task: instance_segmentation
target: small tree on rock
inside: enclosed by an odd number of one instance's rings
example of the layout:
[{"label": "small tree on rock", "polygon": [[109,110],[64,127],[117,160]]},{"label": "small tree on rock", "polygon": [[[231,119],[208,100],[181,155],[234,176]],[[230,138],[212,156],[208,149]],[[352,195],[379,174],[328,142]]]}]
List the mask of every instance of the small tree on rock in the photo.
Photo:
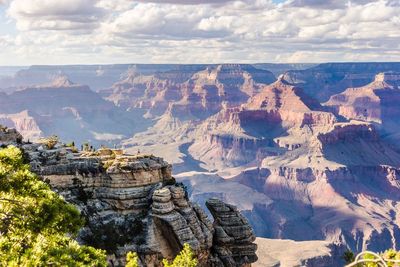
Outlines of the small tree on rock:
[{"label": "small tree on rock", "polygon": [[164,267],[195,267],[198,265],[198,261],[195,257],[193,251],[189,245],[185,243],[182,250],[181,251],[170,264],[169,260],[163,259],[162,264],[163,262]]},{"label": "small tree on rock", "polygon": [[51,266],[55,267],[62,266],[97,267],[107,266],[105,251],[86,246],[81,246],[73,239],[84,224],[83,220],[78,210],[50,189],[49,185],[40,180],[37,176],[30,171],[29,165],[25,164],[22,151],[15,147],[11,146],[0,150],[0,266],[8,266],[12,267],[23,266]]},{"label": "small tree on rock", "polygon": [[138,256],[136,252],[128,252],[126,258],[126,260],[127,262],[125,267],[139,267],[138,262]]}]

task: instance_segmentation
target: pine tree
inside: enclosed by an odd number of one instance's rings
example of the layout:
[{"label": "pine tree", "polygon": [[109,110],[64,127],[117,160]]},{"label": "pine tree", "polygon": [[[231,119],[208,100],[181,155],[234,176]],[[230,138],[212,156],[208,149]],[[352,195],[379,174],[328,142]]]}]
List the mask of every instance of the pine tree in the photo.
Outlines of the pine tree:
[{"label": "pine tree", "polygon": [[162,264],[163,262],[164,267],[196,267],[198,263],[198,262],[194,255],[193,251],[189,245],[188,244],[184,244],[183,248],[180,253],[180,254],[176,256],[172,263],[169,263],[167,259],[163,259]]},{"label": "pine tree", "polygon": [[126,257],[127,265],[126,263],[125,267],[139,267],[138,262],[138,256],[136,252],[128,252]]},{"label": "pine tree", "polygon": [[29,170],[29,166],[24,163],[22,153],[18,148],[11,146],[0,151],[0,266],[90,266],[107,266],[105,251],[79,245],[73,238],[77,235],[78,230],[83,226],[84,222],[78,210],[50,189],[50,187]]}]

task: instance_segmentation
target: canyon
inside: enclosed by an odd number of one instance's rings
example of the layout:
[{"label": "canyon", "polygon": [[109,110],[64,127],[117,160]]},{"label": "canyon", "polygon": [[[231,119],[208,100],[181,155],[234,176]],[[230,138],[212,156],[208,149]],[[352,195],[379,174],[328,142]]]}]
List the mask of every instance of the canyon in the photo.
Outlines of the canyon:
[{"label": "canyon", "polygon": [[[219,220],[214,208],[223,205],[215,198],[238,207],[226,206],[234,212],[240,211],[254,230],[260,261],[273,266],[310,262],[308,266],[333,266],[331,259],[338,261],[345,247],[358,251],[368,249],[380,251],[390,248],[399,249],[399,195],[400,148],[398,144],[400,63],[326,63],[312,65],[237,64],[197,65],[132,65],[71,67],[31,67],[1,78],[0,113],[0,124],[18,129],[25,141],[38,141],[41,137],[56,134],[65,142],[75,141],[78,145],[87,142],[96,147],[107,145],[134,155],[155,155],[164,158],[166,162],[154,156],[138,160],[148,163],[144,168],[151,176],[139,176],[141,180],[155,184],[149,187],[131,179],[129,172],[120,177],[119,171],[113,172],[116,162],[106,158],[111,155],[81,155],[75,163],[73,169],[67,162],[57,171],[50,166],[36,171],[52,182],[55,188],[72,201],[78,201],[74,195],[66,192],[88,191],[88,207],[103,208],[93,225],[112,220],[110,210],[126,209],[136,215],[125,219],[134,222],[143,209],[153,214],[150,221],[144,220],[146,229],[162,229],[166,224],[174,228],[173,218],[182,216],[189,228],[191,219],[195,228],[186,237],[173,243],[190,242],[207,259],[211,259],[205,251],[212,246],[208,240],[212,231],[207,217]],[[141,248],[157,251],[152,257],[170,256],[176,253],[177,244],[165,245],[165,240],[154,240],[151,233],[146,230],[144,236],[129,242],[146,241]],[[283,246],[301,247],[307,244],[312,247],[310,256],[301,260],[299,255],[279,255],[279,248]],[[184,184],[190,201],[181,198],[181,189],[167,182],[173,177]],[[147,197],[131,189],[117,193],[118,183],[143,188]],[[129,171],[137,160],[123,155],[117,155]],[[42,154],[30,145],[39,167],[46,157],[61,157]],[[78,184],[68,184],[76,178],[76,167],[91,178],[80,178]],[[98,171],[100,164],[109,166],[105,174]],[[143,198],[149,198],[155,205],[147,207]],[[159,244],[157,248],[151,247],[153,241]],[[225,257],[213,255],[214,260]],[[158,166],[155,171],[147,166]],[[152,262],[147,258],[140,258],[146,262]],[[105,176],[114,177],[109,182]]]},{"label": "canyon", "polygon": [[107,253],[110,266],[124,266],[126,255],[130,250],[138,253],[140,266],[162,266],[161,259],[173,259],[180,251],[185,244],[189,244],[198,259],[198,266],[212,266],[221,267],[248,266],[257,261],[255,237],[253,230],[247,221],[234,206],[215,198],[208,199],[206,204],[214,219],[213,224],[203,210],[196,204],[189,201],[185,187],[175,181],[171,174],[171,165],[160,158],[150,155],[126,155],[122,150],[102,148],[96,151],[78,151],[61,143],[51,145],[47,142],[39,143],[27,143],[22,141],[22,136],[14,129],[3,128],[0,133],[0,145],[14,145],[22,150],[32,171],[49,184],[51,188],[77,207],[87,222],[76,239],[81,243],[104,249]]}]

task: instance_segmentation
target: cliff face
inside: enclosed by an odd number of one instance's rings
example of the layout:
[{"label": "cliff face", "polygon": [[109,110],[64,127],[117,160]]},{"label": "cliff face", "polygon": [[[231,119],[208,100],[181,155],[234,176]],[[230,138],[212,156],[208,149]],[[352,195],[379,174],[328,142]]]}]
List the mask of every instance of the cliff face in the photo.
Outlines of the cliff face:
[{"label": "cliff face", "polygon": [[268,230],[262,235],[277,238],[285,238],[299,240],[322,239],[344,244],[357,251],[366,249],[379,250],[386,247],[398,247],[399,241],[397,237],[400,233],[398,227],[397,204],[400,185],[398,178],[400,171],[400,156],[392,147],[381,140],[376,130],[371,124],[359,122],[334,123],[331,129],[310,135],[307,142],[303,142],[301,146],[296,148],[287,150],[264,158],[258,167],[249,168],[234,178],[234,180],[251,187],[271,198],[273,202],[264,216],[264,221],[268,226]]},{"label": "cliff face", "polygon": [[149,155],[125,155],[119,150],[100,149],[96,152],[73,153],[71,149],[59,146],[51,150],[40,144],[23,144],[22,148],[30,161],[32,170],[49,182],[52,187],[68,201],[76,205],[87,219],[87,224],[81,231],[78,238],[80,242],[108,250],[110,262],[116,265],[123,264],[127,251],[138,251],[142,266],[159,266],[162,258],[170,259],[178,254],[185,242],[192,247],[199,259],[200,266],[242,266],[256,261],[256,245],[252,243],[255,239],[252,229],[248,223],[235,208],[216,199],[207,202],[214,217],[214,225],[201,208],[188,200],[184,188],[177,184],[171,174],[171,166],[160,158]]},{"label": "cliff face", "polygon": [[392,72],[387,73],[380,73],[375,76],[375,80],[373,82],[361,87],[355,88],[350,88],[339,94],[333,95],[325,105],[330,107],[339,115],[349,119],[353,119],[371,122],[378,126],[383,131],[386,138],[391,139],[397,142],[399,138],[398,133],[400,129],[400,125],[397,118],[400,116],[400,109],[397,108],[400,100],[400,91],[399,87],[400,83],[400,73]]},{"label": "cliff face", "polygon": [[[236,204],[249,220],[258,236],[273,238],[289,238],[297,240],[325,239],[345,244],[356,250],[369,248],[379,250],[399,246],[398,185],[400,163],[399,146],[399,79],[400,63],[333,63],[315,66],[309,69],[289,71],[271,85],[270,73],[255,69],[250,66],[232,64],[212,65],[154,66],[133,68],[123,79],[100,94],[121,107],[100,99],[87,88],[60,81],[53,87],[27,88],[17,93],[8,95],[2,94],[0,99],[1,121],[21,130],[36,129],[27,117],[32,117],[43,134],[56,133],[68,142],[77,136],[85,139],[114,137],[132,153],[139,151],[161,155],[174,165],[174,175],[188,186],[189,195],[201,204],[210,197],[217,197]],[[149,205],[146,199],[152,202],[152,197],[122,202],[112,195],[104,206],[110,205],[122,207]],[[111,168],[106,175],[98,174],[96,184],[104,183],[101,187],[116,186],[107,176],[114,175]],[[145,125],[148,120],[142,118],[132,119],[131,114],[139,110],[146,112],[145,117],[151,117],[155,123],[149,129]],[[146,130],[132,136],[129,129],[139,124]],[[60,99],[67,94],[71,95],[59,101],[62,105],[46,105],[51,98]],[[16,99],[17,97],[30,99],[34,94],[40,105]],[[166,205],[178,210],[170,187],[171,198]],[[157,218],[157,224],[163,227],[173,223]],[[152,195],[159,187],[152,185],[145,191]],[[197,240],[206,240],[207,234],[197,235],[191,230]],[[97,156],[88,156],[87,162],[97,161]],[[154,177],[158,177],[155,170],[145,170]],[[321,106],[314,98],[325,101],[329,101]],[[67,133],[72,138],[67,138],[58,132]],[[104,166],[111,167],[112,161],[107,161]],[[26,106],[30,108],[26,114],[22,112]],[[16,111],[12,108],[24,102]],[[125,181],[115,178],[116,184]],[[120,117],[121,111],[130,113]],[[129,140],[122,137],[129,134]]]},{"label": "cliff face", "polygon": [[158,73],[151,75],[140,75],[134,72],[124,80],[116,83],[109,89],[102,92],[103,96],[107,99],[124,108],[141,108],[147,110],[147,116],[159,116],[168,110],[176,117],[182,119],[204,119],[220,110],[223,104],[236,105],[243,103],[251,96],[258,92],[262,84],[267,84],[272,82],[276,79],[271,72],[254,68],[250,65],[230,64],[205,66],[196,72],[183,72],[169,71],[162,73]]},{"label": "cliff face", "polygon": [[43,134],[36,121],[34,117],[31,116],[27,110],[25,110],[18,113],[12,114],[0,114],[0,124],[8,127],[16,129],[26,140],[36,140],[40,138]]},{"label": "cliff face", "polygon": [[360,87],[372,82],[376,74],[382,72],[400,72],[400,64],[395,62],[391,63],[387,62],[375,63],[324,63],[308,69],[302,70],[293,70],[289,71],[284,74],[285,80],[294,83],[303,88],[307,94],[321,101],[327,101],[331,96],[342,92],[348,88]]},{"label": "cliff face", "polygon": [[75,84],[70,81],[64,76],[58,76],[49,84],[27,87],[12,93],[1,99],[2,105],[0,105],[0,121],[8,126],[17,128],[24,136],[25,140],[35,141],[40,137],[55,134],[64,140],[73,141],[81,143],[91,139],[94,144],[112,142],[118,142],[125,136],[130,136],[138,130],[145,129],[148,125],[144,119],[140,124],[136,122],[135,118],[140,118],[143,114],[140,112],[129,112],[117,108],[111,103],[101,98],[100,95],[94,92],[87,86]]},{"label": "cliff face", "polygon": [[[204,121],[197,129],[195,141],[188,151],[196,158],[208,164],[209,169],[240,166],[255,161],[259,161],[265,157],[278,153],[281,147],[288,149],[298,148],[305,140],[308,131],[328,127],[337,121],[332,113],[323,111],[319,103],[305,95],[301,89],[286,82],[281,76],[275,83],[264,87],[244,104],[239,107],[223,109],[217,114]],[[296,138],[288,138],[288,136],[298,134]]]},{"label": "cliff face", "polygon": [[[301,89],[280,78],[277,82],[263,88],[261,92],[250,98],[248,102],[236,108],[228,108],[208,119],[197,129],[197,137],[189,150],[193,157],[203,162],[203,167],[226,178],[243,184],[269,197],[272,201],[266,205],[254,205],[246,214],[253,224],[259,236],[300,240],[322,239],[344,244],[357,251],[367,249],[380,250],[387,247],[399,247],[398,234],[400,234],[398,226],[397,205],[399,189],[400,155],[395,148],[383,140],[374,124],[368,122],[352,120],[343,122],[343,118],[328,111],[303,94]],[[391,74],[391,81],[397,77]]]}]

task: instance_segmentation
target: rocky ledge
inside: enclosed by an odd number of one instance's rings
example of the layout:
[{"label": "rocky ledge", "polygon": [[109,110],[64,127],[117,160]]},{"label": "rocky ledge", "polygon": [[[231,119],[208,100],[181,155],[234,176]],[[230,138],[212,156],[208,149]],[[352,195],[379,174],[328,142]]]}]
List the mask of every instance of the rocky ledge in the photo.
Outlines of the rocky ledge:
[{"label": "rocky ledge", "polygon": [[123,266],[127,251],[136,251],[139,255],[141,266],[161,266],[160,262],[162,258],[171,259],[177,255],[185,243],[189,244],[196,253],[200,266],[232,267],[247,266],[257,261],[255,237],[251,226],[235,207],[224,203],[216,199],[211,199],[206,203],[214,219],[214,224],[197,204],[189,202],[185,186],[175,181],[171,174],[171,166],[161,158],[150,155],[124,155],[122,150],[102,148],[94,152],[84,152],[59,144],[50,149],[46,144],[32,144],[24,143],[19,145],[29,160],[33,171],[49,182],[53,189],[63,196],[68,201],[76,205],[88,222],[77,237],[79,242],[108,250],[110,266]]},{"label": "rocky ledge", "polygon": [[14,129],[10,129],[1,125],[0,126],[0,145],[1,147],[6,146],[12,144],[19,144],[22,142],[23,138],[21,134],[17,131]]}]

